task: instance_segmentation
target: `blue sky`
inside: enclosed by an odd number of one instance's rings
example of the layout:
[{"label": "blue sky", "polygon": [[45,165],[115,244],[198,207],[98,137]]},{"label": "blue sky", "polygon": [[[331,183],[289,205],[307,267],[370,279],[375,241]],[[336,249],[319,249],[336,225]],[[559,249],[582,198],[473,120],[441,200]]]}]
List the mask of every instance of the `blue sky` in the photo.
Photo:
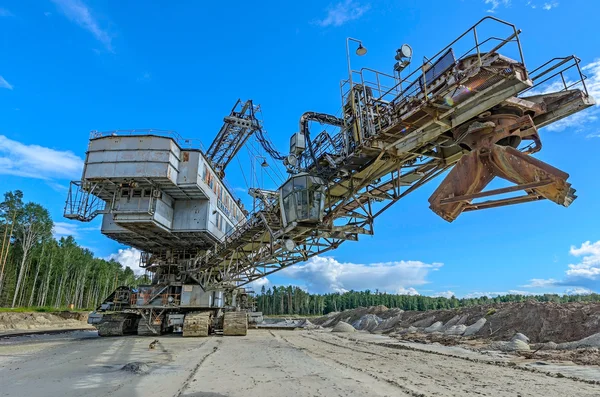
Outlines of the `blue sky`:
[{"label": "blue sky", "polygon": [[[278,149],[286,150],[289,136],[297,130],[299,116],[307,110],[335,113],[340,106],[339,81],[346,77],[345,39],[349,36],[361,39],[369,51],[365,57],[351,59],[354,67],[366,66],[390,72],[396,47],[409,42],[417,59],[432,55],[485,15],[492,13],[521,27],[525,60],[529,70],[555,56],[578,55],[586,69],[593,92],[600,92],[600,48],[596,25],[600,2],[512,0],[376,1],[361,0],[286,2],[228,2],[225,8],[220,2],[136,2],[61,0],[28,2],[0,0],[0,190],[23,189],[26,199],[48,206],[56,223],[56,235],[74,234],[78,241],[102,257],[112,256],[130,265],[137,254],[101,235],[98,220],[88,224],[71,223],[61,217],[69,179],[79,179],[90,130],[153,128],[177,130],[184,137],[199,138],[208,146],[237,98],[252,99],[262,107],[265,126]],[[544,147],[537,157],[567,172],[579,197],[568,210],[546,201],[465,214],[450,225],[429,211],[427,199],[440,181],[433,181],[390,209],[377,220],[374,237],[363,237],[359,243],[348,243],[326,256],[269,277],[268,284],[292,283],[316,292],[355,289],[364,289],[464,296],[522,291],[528,293],[600,290],[600,189],[597,179],[597,154],[600,147],[600,125],[595,107],[554,127],[540,130]],[[228,171],[229,183],[241,192],[246,186],[235,160]],[[239,161],[247,166],[250,161],[244,153]],[[273,185],[265,175],[265,186]]]}]

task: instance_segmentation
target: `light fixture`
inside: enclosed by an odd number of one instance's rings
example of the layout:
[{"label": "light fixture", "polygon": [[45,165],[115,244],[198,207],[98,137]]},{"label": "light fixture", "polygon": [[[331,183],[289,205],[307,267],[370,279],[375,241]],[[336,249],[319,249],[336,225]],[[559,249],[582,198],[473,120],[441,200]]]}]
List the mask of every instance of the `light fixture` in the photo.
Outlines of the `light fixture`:
[{"label": "light fixture", "polygon": [[295,249],[296,245],[294,241],[288,238],[287,238],[285,239],[284,240],[284,246],[287,251],[292,251]]},{"label": "light fixture", "polygon": [[267,159],[263,159],[263,162],[261,163],[261,167],[265,168],[269,166],[266,160]]},{"label": "light fixture", "polygon": [[367,51],[366,47],[363,47],[361,42],[359,45],[356,51],[356,53],[358,56],[362,56],[366,54],[367,52]]},{"label": "light fixture", "polygon": [[397,51],[396,57],[396,60],[400,61],[404,59],[405,58],[412,58],[413,52],[411,47],[407,44],[403,44]]}]

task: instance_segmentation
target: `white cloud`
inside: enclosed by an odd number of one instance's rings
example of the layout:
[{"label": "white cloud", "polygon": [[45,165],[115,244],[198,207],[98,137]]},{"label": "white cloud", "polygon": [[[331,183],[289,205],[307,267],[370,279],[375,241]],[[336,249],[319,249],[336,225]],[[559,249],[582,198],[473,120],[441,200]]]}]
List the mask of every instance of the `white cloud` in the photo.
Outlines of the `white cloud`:
[{"label": "white cloud", "polygon": [[0,6],[0,17],[14,17],[15,15],[7,9],[5,8],[1,8]]},{"label": "white cloud", "polygon": [[472,292],[465,295],[462,297],[467,299],[472,298],[477,298],[485,296],[489,298],[491,298],[504,295],[531,295],[532,293],[527,291],[515,290],[507,290],[509,291],[495,292]]},{"label": "white cloud", "polygon": [[54,226],[52,232],[56,238],[65,237],[69,236],[78,237],[79,235],[76,224],[64,222],[54,222]]},{"label": "white cloud", "polygon": [[543,279],[535,278],[530,280],[529,284],[521,286],[527,288],[539,288],[552,287],[556,285],[557,280],[550,278],[552,279]]},{"label": "white cloud", "polygon": [[327,10],[327,14],[324,19],[316,21],[316,24],[325,27],[331,26],[338,27],[348,22],[359,18],[370,9],[370,4],[360,5],[357,1],[349,0],[345,0],[334,5],[330,5]]},{"label": "white cloud", "polygon": [[5,88],[11,90],[13,90],[13,86],[9,83],[1,76],[0,77],[0,88]]},{"label": "white cloud", "polygon": [[549,125],[545,128],[549,131],[558,132],[563,131],[570,128],[576,131],[581,131],[587,124],[592,123],[597,121],[600,113],[598,108],[594,107],[594,108],[584,110],[562,119]]},{"label": "white cloud", "polygon": [[572,287],[591,288],[597,290],[600,286],[600,241],[593,242],[586,241],[579,247],[571,246],[569,253],[576,257],[581,257],[579,263],[573,264],[568,264],[568,268],[565,272],[565,278],[560,280],[552,279],[532,279],[529,284],[525,286],[531,288],[567,286]]},{"label": "white cloud", "polygon": [[100,226],[83,226],[86,225],[75,221],[72,222],[54,221],[53,234],[56,238],[71,236],[78,239],[81,235],[81,233],[90,232],[96,232],[100,230]]},{"label": "white cloud", "polygon": [[437,292],[431,295],[431,297],[438,297],[451,298],[452,296],[456,296],[454,292],[449,290],[447,291]]},{"label": "white cloud", "polygon": [[[483,0],[484,4],[490,8],[485,11],[491,13],[495,13],[499,8],[504,7],[508,7],[512,5],[512,0]],[[558,7],[559,3],[556,1],[552,1],[548,2],[544,2],[541,7],[542,9],[547,10]],[[538,8],[537,3],[531,0],[527,1],[517,1],[518,5],[524,4],[526,8],[527,7],[534,9]]]},{"label": "white cloud", "polygon": [[58,9],[71,21],[93,34],[96,39],[102,43],[109,52],[113,52],[112,42],[112,38],[107,31],[101,28],[91,11],[81,0],[51,0],[56,4]]},{"label": "white cloud", "polygon": [[75,179],[80,177],[83,166],[83,160],[79,157],[69,151],[61,151],[37,145],[28,145],[10,139],[0,134],[0,174],[11,175],[48,180],[53,179]]},{"label": "white cloud", "polygon": [[398,261],[382,263],[363,264],[349,263],[342,263],[331,257],[323,257],[317,256],[302,264],[293,266],[281,271],[282,275],[302,281],[311,293],[345,292],[351,290],[364,290],[369,289],[373,291],[378,290],[382,292],[419,294],[413,287],[426,284],[428,273],[437,270],[444,265],[440,263],[429,264],[418,261]]},{"label": "white cloud", "polygon": [[396,294],[403,295],[420,295],[420,294],[415,288],[411,287],[407,288],[401,287],[395,291]]},{"label": "white cloud", "polygon": [[589,289],[580,287],[576,287],[574,288],[566,289],[565,292],[568,295],[587,295],[593,293],[593,291]]},{"label": "white cloud", "polygon": [[490,8],[486,11],[491,13],[495,13],[498,7],[502,6],[506,6],[507,7],[511,4],[511,0],[484,0],[484,4],[488,5]]},{"label": "white cloud", "polygon": [[270,288],[271,284],[269,279],[267,277],[263,277],[263,278],[258,279],[246,285],[245,287],[250,289],[257,293],[257,294],[261,292],[261,288],[264,286],[266,289]]},{"label": "white cloud", "polygon": [[66,185],[63,185],[63,184],[51,181],[46,181],[46,184],[54,190],[60,193],[64,193],[68,191],[69,189],[70,188]]},{"label": "white cloud", "polygon": [[135,248],[131,247],[124,249],[119,249],[117,253],[113,253],[106,258],[106,260],[114,260],[120,263],[122,266],[131,268],[137,275],[144,274],[145,270],[139,266],[141,257],[141,251]]}]

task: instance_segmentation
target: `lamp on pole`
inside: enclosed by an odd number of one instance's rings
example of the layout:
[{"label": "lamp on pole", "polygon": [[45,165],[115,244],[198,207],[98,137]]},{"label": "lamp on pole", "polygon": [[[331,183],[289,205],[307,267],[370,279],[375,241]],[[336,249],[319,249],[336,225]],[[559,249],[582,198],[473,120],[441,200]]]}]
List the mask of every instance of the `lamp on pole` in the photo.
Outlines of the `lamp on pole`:
[{"label": "lamp on pole", "polygon": [[367,49],[362,45],[362,42],[363,41],[349,37],[346,40],[347,59],[347,63],[349,79],[350,91],[352,88],[352,72],[350,59],[349,42],[352,41],[358,43],[358,47],[356,50],[356,55],[361,56],[365,55],[367,53]]}]

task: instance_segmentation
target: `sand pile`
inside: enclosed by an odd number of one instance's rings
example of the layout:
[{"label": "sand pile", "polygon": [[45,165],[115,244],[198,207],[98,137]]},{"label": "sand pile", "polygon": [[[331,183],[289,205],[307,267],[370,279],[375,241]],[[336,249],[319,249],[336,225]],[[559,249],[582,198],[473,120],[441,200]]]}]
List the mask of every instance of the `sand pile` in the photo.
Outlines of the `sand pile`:
[{"label": "sand pile", "polygon": [[345,322],[341,321],[340,320],[333,328],[331,332],[339,332],[344,333],[355,332],[356,330],[353,326]]},{"label": "sand pile", "polygon": [[[554,342],[559,343],[578,341],[600,332],[600,303],[584,303],[576,302],[560,304],[556,303],[527,301],[529,302],[490,304],[457,309],[434,310],[422,312],[414,311],[403,311],[399,309],[388,309],[384,306],[366,307],[335,313],[310,320],[315,324],[331,328],[341,321],[356,325],[356,329],[362,329],[377,333],[401,333],[413,326],[420,332],[441,333],[451,337],[465,336],[473,338],[483,338],[499,341],[509,341],[517,332],[526,335],[533,343]],[[590,339],[587,343],[593,345],[594,340]]]},{"label": "sand pile", "polygon": [[307,319],[303,319],[298,325],[298,327],[301,327],[305,329],[317,329],[322,328],[321,326],[317,325],[314,324]]},{"label": "sand pile", "polygon": [[353,322],[352,325],[355,329],[359,330],[374,331],[379,325],[383,320],[375,314],[366,314],[359,319]]},{"label": "sand pile", "polygon": [[78,329],[87,328],[87,313],[62,312],[50,313],[34,312],[30,313],[10,312],[0,312],[0,332],[22,331],[33,330]]}]

